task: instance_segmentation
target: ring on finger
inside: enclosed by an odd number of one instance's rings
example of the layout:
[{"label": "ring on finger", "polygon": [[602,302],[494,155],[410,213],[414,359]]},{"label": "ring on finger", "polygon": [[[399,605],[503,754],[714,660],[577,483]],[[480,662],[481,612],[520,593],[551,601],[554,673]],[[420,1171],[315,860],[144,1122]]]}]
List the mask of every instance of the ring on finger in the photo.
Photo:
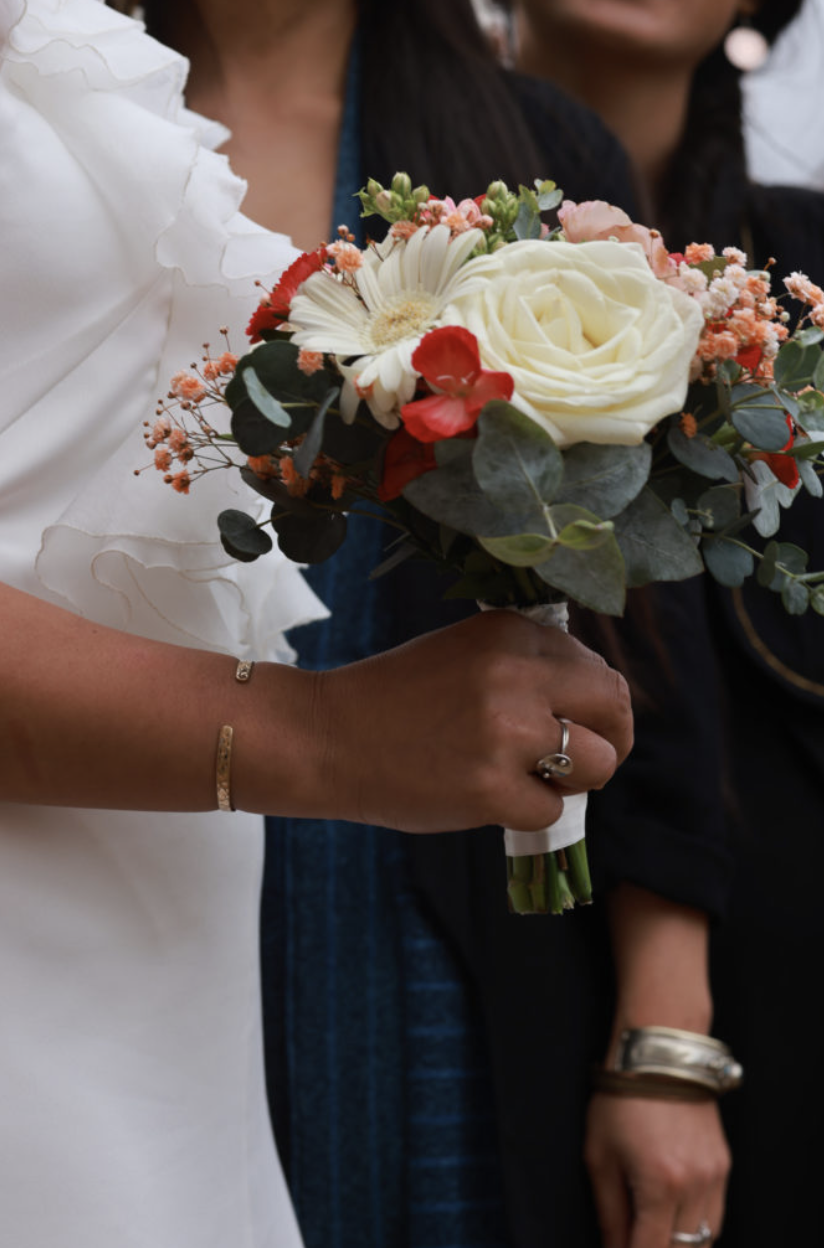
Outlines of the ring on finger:
[{"label": "ring on finger", "polygon": [[681,1244],[696,1245],[700,1248],[711,1243],[713,1238],[712,1230],[706,1221],[702,1221],[695,1233],[679,1231],[673,1232],[670,1238],[670,1242],[674,1244]]},{"label": "ring on finger", "polygon": [[573,761],[567,752],[569,740],[569,720],[559,717],[559,722],[561,726],[561,739],[557,752],[543,756],[535,763],[535,772],[541,779],[549,782],[556,778],[570,776],[574,769]]}]

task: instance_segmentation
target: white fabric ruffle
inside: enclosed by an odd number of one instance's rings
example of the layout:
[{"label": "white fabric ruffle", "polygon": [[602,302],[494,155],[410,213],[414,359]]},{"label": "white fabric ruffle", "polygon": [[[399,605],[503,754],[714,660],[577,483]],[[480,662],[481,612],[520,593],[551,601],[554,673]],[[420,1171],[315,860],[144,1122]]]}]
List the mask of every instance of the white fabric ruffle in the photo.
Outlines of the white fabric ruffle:
[{"label": "white fabric ruffle", "polygon": [[326,613],[297,570],[276,552],[254,565],[239,565],[227,557],[217,540],[216,515],[225,505],[256,511],[263,503],[224,472],[199,480],[188,497],[175,494],[154,469],[137,478],[133,470],[149,461],[141,431],[171,375],[200,356],[204,341],[221,350],[219,328],[227,325],[234,350],[245,349],[244,327],[256,303],[255,279],[271,282],[296,255],[288,239],[258,227],[238,212],[245,186],[202,140],[222,137],[221,130],[184,109],[182,94],[188,63],[145,35],[142,25],[93,0],[0,0],[0,292],[0,377],[0,577],[106,624],[159,639],[257,657],[289,657],[282,630]]}]

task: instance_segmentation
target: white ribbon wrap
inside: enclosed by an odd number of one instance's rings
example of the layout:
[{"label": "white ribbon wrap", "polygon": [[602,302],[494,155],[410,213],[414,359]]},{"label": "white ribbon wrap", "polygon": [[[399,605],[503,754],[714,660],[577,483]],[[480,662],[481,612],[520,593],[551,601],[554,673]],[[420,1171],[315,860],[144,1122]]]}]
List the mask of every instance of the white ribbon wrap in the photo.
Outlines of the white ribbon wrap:
[{"label": "white ribbon wrap", "polygon": [[[526,831],[504,828],[504,839],[506,855],[510,857],[528,856],[564,849],[584,839],[587,793],[577,793],[565,797],[562,815],[554,824],[537,831]],[[564,603],[540,604],[528,607],[512,607],[508,608],[542,625],[568,631],[568,605]],[[489,604],[479,603],[481,610],[490,609]]]}]

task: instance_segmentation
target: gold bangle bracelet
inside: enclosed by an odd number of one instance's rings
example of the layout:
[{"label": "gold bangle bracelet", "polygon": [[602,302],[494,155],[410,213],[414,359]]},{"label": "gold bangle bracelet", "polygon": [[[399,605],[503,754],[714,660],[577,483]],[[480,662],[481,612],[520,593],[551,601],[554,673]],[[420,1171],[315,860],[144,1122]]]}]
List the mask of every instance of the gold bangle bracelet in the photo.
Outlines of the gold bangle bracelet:
[{"label": "gold bangle bracelet", "polygon": [[233,729],[231,725],[223,725],[219,731],[216,762],[216,792],[218,809],[223,812],[230,812],[235,810],[231,798],[231,764]]},{"label": "gold bangle bracelet", "polygon": [[[215,770],[217,809],[222,812],[231,812],[236,809],[232,802],[231,789],[231,769],[233,734],[233,726],[224,724],[219,730]],[[254,661],[241,660],[236,663],[235,680],[239,683],[248,683],[254,666]]]}]

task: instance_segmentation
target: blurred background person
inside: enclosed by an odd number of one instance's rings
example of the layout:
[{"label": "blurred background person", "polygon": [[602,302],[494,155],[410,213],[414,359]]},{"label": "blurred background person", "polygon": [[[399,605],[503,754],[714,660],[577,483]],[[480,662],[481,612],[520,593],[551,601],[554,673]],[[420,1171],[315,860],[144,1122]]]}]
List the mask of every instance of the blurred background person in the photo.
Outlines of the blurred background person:
[{"label": "blurred background person", "polygon": [[[809,1057],[814,1065],[823,1055],[806,968],[824,933],[817,881],[824,866],[824,849],[818,832],[824,811],[824,620],[811,612],[799,619],[788,616],[776,596],[749,587],[729,592],[706,581],[714,651],[724,689],[729,813],[733,829],[734,881],[727,922],[712,934],[712,975],[716,1028],[733,1047],[748,1072],[743,1089],[723,1103],[734,1163],[724,1243],[794,1242],[815,1217],[816,1126],[824,1108],[814,1092],[801,1111],[788,1082],[787,1059],[797,1036],[815,1037]],[[660,227],[671,250],[696,240],[744,246],[754,268],[775,257],[776,284],[794,269],[824,277],[824,197],[810,189],[757,183],[748,175],[742,126],[741,73],[725,36],[741,24],[761,32],[767,44],[782,36],[778,51],[788,82],[791,50],[809,37],[814,50],[821,16],[818,4],[773,0],[723,4],[707,0],[516,0],[507,13],[509,60],[530,73],[545,75],[596,110],[622,141],[633,162],[644,223]],[[792,122],[772,133],[798,153],[817,139],[817,75],[793,76]],[[824,567],[824,536],[819,501],[804,496],[785,517],[779,536],[811,551],[811,567]],[[775,730],[766,737],[749,732],[755,709],[768,710]],[[782,163],[779,171],[796,184],[808,180],[800,155],[796,165]],[[588,1156],[597,1162],[598,1150],[592,1132],[602,1098],[593,1098]],[[615,792],[610,803],[593,803],[593,818],[615,809]],[[771,74],[769,58],[751,83]],[[628,782],[632,761],[620,778]]]}]

